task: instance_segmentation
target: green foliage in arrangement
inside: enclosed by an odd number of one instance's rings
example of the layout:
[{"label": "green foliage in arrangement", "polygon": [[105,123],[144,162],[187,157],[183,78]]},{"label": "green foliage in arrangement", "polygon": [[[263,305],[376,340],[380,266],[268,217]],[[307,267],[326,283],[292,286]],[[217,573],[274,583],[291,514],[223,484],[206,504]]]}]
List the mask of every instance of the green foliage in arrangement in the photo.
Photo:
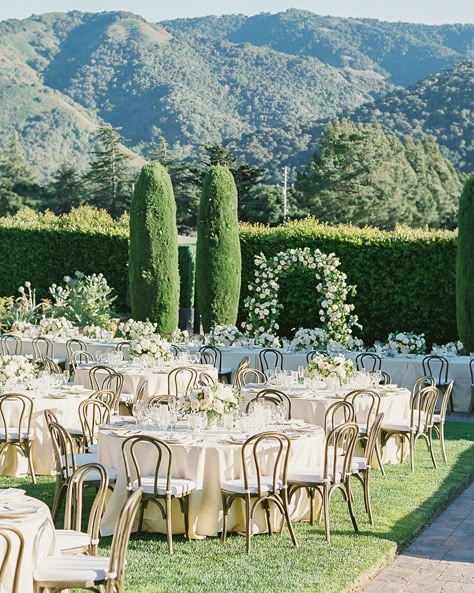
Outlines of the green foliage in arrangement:
[{"label": "green foliage in arrangement", "polygon": [[170,177],[165,168],[157,162],[150,162],[143,167],[132,199],[130,214],[130,243],[129,272],[132,316],[135,320],[156,322],[158,332],[162,334],[171,334],[176,328],[178,324],[179,296],[178,249],[178,238],[176,224],[176,205]]},{"label": "green foliage in arrangement", "polygon": [[[102,273],[118,297],[113,307],[121,313],[129,310],[127,265],[128,261],[128,248],[129,218],[125,215],[114,221],[109,214],[103,210],[98,210],[86,205],[72,211],[65,215],[57,216],[49,212],[37,213],[29,209],[22,210],[16,216],[0,219],[0,259],[1,263],[0,284],[0,295],[5,296],[17,295],[18,287],[29,280],[36,289],[38,299],[49,297],[48,287],[53,283],[62,284],[64,273],[79,270],[86,274]],[[182,283],[187,286],[193,284],[194,270],[194,256],[195,244],[184,244],[179,246],[180,258],[188,264],[180,267]],[[182,292],[189,295],[188,290]],[[186,255],[191,250],[191,256]]]},{"label": "green foliage in arrangement", "polygon": [[[445,343],[457,338],[456,321],[455,284],[456,233],[449,231],[434,231],[399,228],[391,232],[368,228],[360,229],[348,225],[326,226],[310,218],[283,226],[271,228],[260,225],[242,225],[240,234],[242,257],[242,280],[240,322],[246,317],[243,302],[248,293],[248,285],[254,274],[254,257],[263,251],[268,258],[283,250],[302,247],[318,248],[325,253],[335,253],[341,261],[341,270],[347,274],[348,283],[357,287],[357,293],[353,300],[356,313],[364,329],[361,335],[368,345],[379,339],[384,339],[394,328],[426,334],[427,342]],[[313,297],[316,281],[306,269],[280,277],[280,298],[286,313],[279,318],[280,335],[292,335],[292,328],[303,326],[311,328],[319,326],[318,311]]]},{"label": "green foliage in arrangement", "polygon": [[205,331],[209,332],[212,327],[219,324],[234,325],[237,318],[241,280],[241,257],[239,239],[239,229],[237,213],[237,192],[233,176],[227,167],[220,165],[212,165],[206,175],[200,201],[198,217],[198,237],[196,251],[196,277],[198,305]]},{"label": "green foliage in arrangement", "polygon": [[462,193],[459,206],[458,221],[459,227],[457,248],[456,271],[456,285],[457,323],[460,339],[463,343],[466,351],[470,352],[474,351],[474,174],[466,183]]}]

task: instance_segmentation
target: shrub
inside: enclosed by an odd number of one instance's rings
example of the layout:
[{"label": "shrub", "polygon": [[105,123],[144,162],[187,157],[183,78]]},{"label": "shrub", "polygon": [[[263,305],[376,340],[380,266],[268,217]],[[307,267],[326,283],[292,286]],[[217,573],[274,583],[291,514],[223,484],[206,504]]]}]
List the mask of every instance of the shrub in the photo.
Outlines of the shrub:
[{"label": "shrub", "polygon": [[162,334],[171,334],[178,325],[179,296],[178,241],[176,222],[176,205],[170,177],[164,167],[156,162],[150,162],[143,167],[133,195],[130,213],[130,244],[129,271],[132,317],[137,320],[150,320],[157,323],[158,332]]},{"label": "shrub", "polygon": [[463,343],[466,351],[470,352],[474,351],[474,175],[467,180],[460,199],[458,217],[459,234],[458,239],[456,269],[456,292],[457,314],[457,325],[460,339]]},{"label": "shrub", "polygon": [[[431,231],[418,229],[398,228],[394,231],[385,231],[369,228],[360,229],[349,225],[331,226],[320,224],[312,218],[272,228],[261,225],[242,225],[240,234],[242,257],[242,284],[239,317],[241,322],[245,319],[244,300],[248,294],[248,286],[254,275],[254,257],[262,252],[268,258],[289,248],[309,247],[327,253],[335,253],[341,262],[341,270],[347,274],[347,283],[357,286],[357,293],[353,300],[356,312],[363,327],[362,336],[368,345],[377,339],[384,339],[393,329],[425,333],[428,342],[447,342],[456,338],[455,283],[456,233],[451,231]],[[291,335],[293,328],[304,327],[311,328],[320,326],[315,298],[316,283],[307,269],[280,276],[280,299],[284,306],[284,314],[279,317],[280,335]]]},{"label": "shrub", "polygon": [[198,305],[204,329],[207,333],[215,325],[234,325],[237,318],[241,279],[241,257],[239,241],[239,229],[237,213],[237,191],[233,177],[228,168],[221,165],[210,166],[205,178],[198,213],[198,236],[196,252],[196,280]]}]

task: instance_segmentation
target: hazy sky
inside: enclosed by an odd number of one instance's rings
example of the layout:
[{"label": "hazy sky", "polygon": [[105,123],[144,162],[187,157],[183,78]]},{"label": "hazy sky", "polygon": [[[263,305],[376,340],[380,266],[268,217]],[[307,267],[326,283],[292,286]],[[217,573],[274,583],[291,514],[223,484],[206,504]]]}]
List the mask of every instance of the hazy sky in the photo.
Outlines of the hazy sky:
[{"label": "hazy sky", "polygon": [[249,0],[178,0],[173,2],[169,0],[24,0],[17,1],[0,0],[0,20],[11,18],[24,18],[33,14],[39,14],[47,12],[66,12],[70,10],[93,11],[124,10],[139,14],[152,22],[179,17],[189,17],[213,14],[228,14],[235,13],[256,14],[260,12],[279,12],[292,7],[310,10],[318,14],[328,15],[377,18],[382,20],[420,22],[435,24],[458,22],[474,23],[474,0],[468,0]]}]

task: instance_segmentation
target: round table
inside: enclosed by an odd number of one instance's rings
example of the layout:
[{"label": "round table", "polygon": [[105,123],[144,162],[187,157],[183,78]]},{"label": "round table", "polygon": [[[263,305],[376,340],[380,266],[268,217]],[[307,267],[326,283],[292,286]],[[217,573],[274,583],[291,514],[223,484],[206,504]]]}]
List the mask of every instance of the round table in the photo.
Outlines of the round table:
[{"label": "round table", "polygon": [[[222,480],[238,479],[242,477],[241,452],[241,444],[229,442],[229,435],[223,431],[205,431],[196,438],[182,428],[183,435],[189,435],[189,439],[181,443],[169,443],[173,454],[173,477],[193,479],[197,488],[190,494],[189,513],[190,537],[196,539],[208,536],[216,536],[222,528],[222,505],[220,485]],[[119,512],[127,497],[126,482],[121,446],[124,438],[129,435],[126,429],[122,434],[118,431],[99,431],[98,450],[99,462],[118,469],[118,477],[115,488],[109,499],[102,522],[101,531],[105,536],[112,533]],[[310,432],[301,432],[299,436],[291,439],[290,461],[289,466],[294,470],[302,470],[319,465],[324,459],[325,434],[321,428],[316,427]],[[161,515],[154,505],[149,505],[144,515],[144,530],[166,533],[166,527]],[[228,529],[239,532],[245,532],[245,522],[243,506],[237,501],[232,507],[228,520]],[[309,511],[309,504],[306,494],[302,492],[295,496],[292,501],[290,511],[293,520],[305,518]],[[184,522],[177,501],[173,501],[172,525],[174,533],[184,533]],[[145,474],[153,474],[155,466],[153,461],[146,454],[145,449],[141,460]],[[256,531],[266,531],[265,517],[263,512],[256,515],[255,526]],[[160,434],[144,430],[143,433],[151,436]]]},{"label": "round table", "polygon": [[[18,593],[33,593],[33,570],[39,561],[55,553],[55,533],[50,511],[46,504],[37,499],[21,495],[5,501],[0,493],[0,527],[14,527],[20,531],[24,539],[24,549],[23,556],[20,566],[20,575],[18,589]],[[6,567],[5,578],[0,584],[0,593],[11,593],[18,548],[17,545],[18,539],[14,534],[12,537],[15,542],[14,548]],[[9,511],[5,512],[5,506],[14,510],[20,505],[36,509],[32,514],[16,515]],[[5,544],[0,538],[0,548]],[[3,557],[1,550],[0,557]]]}]

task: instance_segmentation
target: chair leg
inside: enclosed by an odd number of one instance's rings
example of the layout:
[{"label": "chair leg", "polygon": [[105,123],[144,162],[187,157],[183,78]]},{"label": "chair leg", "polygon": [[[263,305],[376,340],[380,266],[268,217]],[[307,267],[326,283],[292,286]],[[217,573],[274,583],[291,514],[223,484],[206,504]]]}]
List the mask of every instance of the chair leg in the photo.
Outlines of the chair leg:
[{"label": "chair leg", "polygon": [[223,522],[221,536],[221,542],[225,544],[227,532],[227,517],[229,510],[230,507],[227,506],[227,499],[226,495],[222,494],[223,517]]},{"label": "chair leg", "polygon": [[330,503],[329,490],[327,486],[323,486],[323,491],[322,502],[324,517],[325,537],[327,542],[330,543],[330,534],[329,511],[329,505]]},{"label": "chair leg", "polygon": [[57,477],[56,484],[52,512],[51,511],[53,522],[55,522],[57,517],[58,512],[65,494],[66,487],[66,483],[62,482],[63,481],[58,478]]},{"label": "chair leg", "polygon": [[358,527],[356,519],[353,508],[353,500],[350,483],[350,476],[346,481],[345,487],[348,507],[352,523],[355,531],[358,532]]},{"label": "chair leg", "polygon": [[310,488],[306,489],[309,498],[310,504],[310,525],[313,526],[314,524],[314,511],[315,493],[314,489]]},{"label": "chair leg", "polygon": [[413,474],[415,466],[414,462],[415,444],[416,446],[414,434],[410,433],[409,441],[410,453],[410,463],[411,471]]},{"label": "chair leg", "polygon": [[431,456],[432,462],[435,469],[437,468],[437,464],[434,453],[432,436],[432,432],[430,430],[427,435],[426,441],[428,450]]},{"label": "chair leg", "polygon": [[37,484],[36,475],[34,470],[32,454],[31,445],[30,443],[26,443],[26,454],[28,462],[29,469],[33,484]]},{"label": "chair leg", "polygon": [[440,442],[440,446],[443,460],[446,464],[447,462],[447,456],[445,443],[444,426],[444,422],[443,422],[439,424],[438,429],[438,433]]},{"label": "chair leg", "polygon": [[470,402],[467,415],[470,416],[473,414],[474,410],[474,387],[471,386],[471,395]]},{"label": "chair leg", "polygon": [[171,555],[173,553],[172,534],[172,527],[171,520],[172,516],[171,505],[171,498],[168,496],[166,500],[166,524],[167,536],[168,550]]},{"label": "chair leg", "polygon": [[185,537],[190,540],[189,527],[189,496],[185,496],[183,500],[184,510],[184,517],[185,533]]},{"label": "chair leg", "polygon": [[137,533],[141,533],[143,529],[144,514],[148,501],[143,501],[143,498],[140,505],[139,514],[137,528]]},{"label": "chair leg", "polygon": [[385,476],[385,472],[382,459],[382,454],[380,444],[377,442],[375,446],[375,452],[380,471],[381,471],[382,475]]},{"label": "chair leg", "polygon": [[267,500],[264,503],[264,507],[266,519],[268,533],[273,536],[273,531],[271,523],[270,510],[270,506]]},{"label": "chair leg", "polygon": [[366,511],[368,515],[369,522],[372,526],[374,525],[373,514],[371,506],[370,493],[370,470],[365,470],[363,477],[363,481],[364,499]]},{"label": "chair leg", "polygon": [[250,553],[251,537],[252,522],[251,515],[251,501],[250,496],[245,498],[246,523],[246,553],[248,554]]},{"label": "chair leg", "polygon": [[285,517],[293,544],[296,548],[298,545],[297,541],[296,536],[293,525],[291,521],[289,510],[288,492],[285,489],[282,494],[283,508]]}]

